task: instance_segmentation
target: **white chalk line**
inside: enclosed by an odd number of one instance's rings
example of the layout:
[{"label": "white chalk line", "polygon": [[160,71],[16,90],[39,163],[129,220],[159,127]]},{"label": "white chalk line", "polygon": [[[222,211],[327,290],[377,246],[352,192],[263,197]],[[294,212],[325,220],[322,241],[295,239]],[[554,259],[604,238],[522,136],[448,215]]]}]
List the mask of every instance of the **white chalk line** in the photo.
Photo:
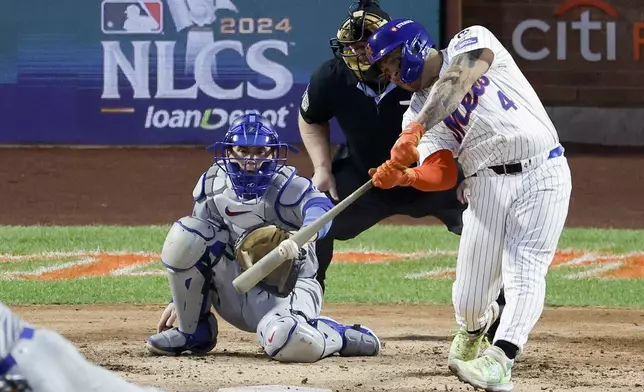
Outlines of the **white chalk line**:
[{"label": "white chalk line", "polygon": [[[56,261],[60,259],[79,257],[79,259],[37,268],[29,271],[20,271],[0,272],[0,280],[15,280],[22,276],[35,276],[68,268],[97,262],[101,255],[145,256],[160,259],[160,254],[149,252],[129,252],[125,251],[109,252],[96,250],[98,251],[46,252],[24,255],[0,254],[0,263],[24,262],[46,260]],[[590,267],[586,270],[567,274],[564,277],[571,279],[596,278],[608,272],[621,268],[624,264],[623,260],[633,257],[644,256],[643,252],[635,252],[619,255],[589,252],[553,267],[555,269],[562,267]],[[442,256],[456,256],[458,251],[449,251],[437,249],[427,252],[403,252],[363,249],[357,249],[343,250],[336,253],[336,257],[343,254],[356,253],[363,253],[368,260],[369,255],[393,255],[392,260],[409,260]],[[112,276],[165,276],[165,270],[152,271],[144,269],[159,262],[156,260],[115,269],[108,274]],[[427,270],[404,275],[405,279],[446,278],[451,274],[455,273],[455,268],[447,267],[438,267]],[[388,261],[384,259],[375,263],[382,263]],[[344,263],[340,259],[337,263]],[[566,250],[559,253],[566,253]],[[592,265],[599,262],[599,265]]]}]

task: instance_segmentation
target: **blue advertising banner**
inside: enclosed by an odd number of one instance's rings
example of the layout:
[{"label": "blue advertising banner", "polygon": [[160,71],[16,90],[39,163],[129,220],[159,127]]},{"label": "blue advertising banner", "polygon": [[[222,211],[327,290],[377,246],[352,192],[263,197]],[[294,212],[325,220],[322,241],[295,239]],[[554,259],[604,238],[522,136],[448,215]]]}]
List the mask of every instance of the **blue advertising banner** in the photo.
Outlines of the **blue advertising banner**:
[{"label": "blue advertising banner", "polygon": [[[208,144],[219,138],[233,118],[249,110],[258,111],[269,118],[285,141],[300,142],[297,124],[298,106],[312,70],[321,62],[333,56],[328,42],[348,14],[350,0],[87,0],[8,1],[0,17],[4,32],[0,38],[0,144],[141,145],[177,144]],[[412,17],[424,24],[438,40],[440,29],[439,0],[381,0],[380,5],[393,17]],[[333,142],[342,141],[337,128],[333,130]]]}]

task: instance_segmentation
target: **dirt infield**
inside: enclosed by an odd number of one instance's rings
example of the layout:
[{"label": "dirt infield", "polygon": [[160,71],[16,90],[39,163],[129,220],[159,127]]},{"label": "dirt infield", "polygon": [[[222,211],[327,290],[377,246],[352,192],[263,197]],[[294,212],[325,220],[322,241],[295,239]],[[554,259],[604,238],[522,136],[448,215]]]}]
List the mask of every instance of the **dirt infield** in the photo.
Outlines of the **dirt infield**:
[{"label": "dirt infield", "polygon": [[[96,224],[166,224],[191,212],[192,205],[191,192],[199,176],[212,162],[212,156],[202,148],[141,149],[21,149],[0,149],[0,224],[36,224],[59,225]],[[644,151],[614,153],[603,147],[591,151],[572,146],[566,146],[573,176],[572,200],[567,225],[571,227],[587,226],[629,228],[644,227],[644,204],[641,199],[644,192]],[[289,162],[306,175],[310,175],[312,170],[307,154],[293,155]],[[394,217],[385,223],[432,224],[435,220]]]},{"label": "dirt infield", "polygon": [[[170,391],[207,390],[240,385],[281,384],[331,388],[335,391],[471,391],[448,373],[445,363],[454,322],[451,308],[446,306],[326,306],[325,313],[342,321],[366,323],[376,331],[385,343],[381,355],[375,358],[329,358],[311,365],[284,365],[268,359],[255,342],[255,336],[237,331],[221,322],[218,346],[211,355],[197,358],[162,358],[147,356],[144,351],[144,341],[153,330],[162,308],[158,306],[35,306],[14,308],[28,321],[58,330],[73,341],[90,360],[118,372],[128,379],[165,388]],[[191,192],[198,176],[211,164],[211,156],[201,148],[139,149],[21,149],[0,150],[0,225],[167,224],[191,211]],[[516,391],[640,391],[644,386],[644,311],[622,310],[547,308],[515,370]],[[644,153],[617,154],[601,151],[578,153],[569,148],[568,155],[573,175],[573,193],[567,226],[644,228]],[[308,158],[304,154],[291,161],[305,175],[312,174]],[[394,217],[385,223],[433,224],[435,220]]]},{"label": "dirt infield", "polygon": [[[371,358],[327,358],[314,364],[281,364],[271,360],[261,352],[253,334],[240,332],[223,323],[220,328],[218,345],[212,353],[204,357],[159,358],[148,355],[144,348],[145,339],[152,333],[162,306],[104,306],[16,307],[17,313],[36,324],[54,328],[74,342],[91,361],[118,372],[127,379],[176,391],[215,391],[221,387],[275,384],[329,388],[335,391],[459,391],[472,390],[451,376],[446,366],[446,358],[453,321],[451,308],[443,306],[337,306],[329,305],[325,313],[340,320],[366,323],[379,333],[384,345],[380,356]],[[526,392],[557,391],[602,392],[609,391],[642,391],[644,381],[644,311],[623,310],[547,309],[534,332],[524,354],[514,367],[515,391]]]}]

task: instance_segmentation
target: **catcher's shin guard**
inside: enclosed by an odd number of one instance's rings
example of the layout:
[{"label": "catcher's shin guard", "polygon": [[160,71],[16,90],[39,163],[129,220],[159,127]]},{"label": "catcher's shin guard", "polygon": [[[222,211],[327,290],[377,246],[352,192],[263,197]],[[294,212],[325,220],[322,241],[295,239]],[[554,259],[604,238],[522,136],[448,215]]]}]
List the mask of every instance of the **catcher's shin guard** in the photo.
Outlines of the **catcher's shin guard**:
[{"label": "catcher's shin guard", "polygon": [[314,327],[307,323],[304,317],[290,314],[281,316],[273,313],[265,316],[258,325],[257,336],[260,344],[270,357],[281,362],[311,363],[319,360],[340,350],[342,346],[342,339],[337,333],[326,337]]},{"label": "catcher's shin guard", "polygon": [[199,320],[210,312],[210,289],[212,281],[212,268],[224,252],[229,236],[227,229],[219,226],[212,222],[194,217],[184,217],[175,222],[169,231],[162,249],[161,258],[164,265],[168,270],[168,279],[176,309],[179,328],[181,332],[189,334],[195,333]]},{"label": "catcher's shin guard", "polygon": [[337,352],[342,356],[374,356],[378,354],[381,348],[381,344],[377,336],[368,328],[359,324],[349,325],[341,324],[334,320],[328,317],[320,317],[311,321],[311,324],[326,336],[331,335],[330,331],[334,331],[342,338],[342,346]]},{"label": "catcher's shin guard", "polygon": [[303,316],[292,314],[282,316],[269,314],[259,323],[257,333],[259,342],[270,357],[282,362],[314,362],[320,359],[336,353],[342,356],[374,356],[380,351],[380,342],[373,332],[367,328],[358,325],[350,326],[340,324],[329,318],[322,317],[307,322]]}]

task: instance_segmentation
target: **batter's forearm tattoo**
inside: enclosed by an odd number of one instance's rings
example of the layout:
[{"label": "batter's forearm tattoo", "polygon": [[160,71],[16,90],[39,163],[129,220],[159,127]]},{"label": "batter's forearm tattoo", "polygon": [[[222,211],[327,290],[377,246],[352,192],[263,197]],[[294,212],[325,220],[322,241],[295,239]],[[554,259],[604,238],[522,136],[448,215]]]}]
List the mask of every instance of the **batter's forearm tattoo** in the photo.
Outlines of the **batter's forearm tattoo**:
[{"label": "batter's forearm tattoo", "polygon": [[426,102],[422,109],[418,114],[416,120],[423,125],[425,129],[429,129],[441,121],[454,112],[467,92],[471,87],[468,82],[471,75],[472,69],[484,51],[480,49],[461,54],[453,58],[452,63],[446,71],[433,86]]}]

